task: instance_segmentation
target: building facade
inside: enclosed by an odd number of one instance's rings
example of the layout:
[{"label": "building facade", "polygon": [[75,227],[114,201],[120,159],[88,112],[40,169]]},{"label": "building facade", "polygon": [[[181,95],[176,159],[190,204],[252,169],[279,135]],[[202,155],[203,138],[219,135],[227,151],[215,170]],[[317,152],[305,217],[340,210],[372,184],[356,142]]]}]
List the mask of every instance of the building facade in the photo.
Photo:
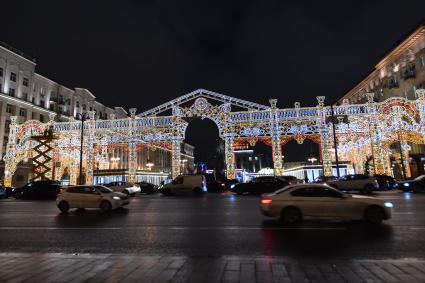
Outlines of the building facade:
[{"label": "building facade", "polygon": [[[3,159],[9,137],[9,128],[12,116],[17,116],[17,123],[23,123],[29,120],[37,120],[44,123],[49,121],[49,116],[54,113],[56,121],[63,122],[81,118],[80,114],[92,111],[96,112],[96,119],[120,119],[128,117],[128,113],[121,107],[110,108],[97,101],[96,96],[87,89],[83,88],[76,88],[72,89],[58,83],[36,72],[36,59],[0,41],[0,155]],[[171,149],[156,147],[142,147],[138,153],[138,170],[147,174],[160,173],[168,174],[171,170]],[[108,148],[108,154],[111,161],[108,170],[128,168],[128,151],[121,147]],[[13,185],[20,186],[27,182],[31,177],[31,170],[32,164],[30,160],[20,164],[14,177]],[[185,172],[189,172],[193,166],[193,147],[185,143],[182,149],[182,155],[187,162],[181,166]]]},{"label": "building facade", "polygon": [[[345,103],[356,104],[366,103],[368,100],[368,95],[373,94],[373,98],[375,102],[381,102],[393,98],[402,98],[410,100],[418,99],[418,94],[417,90],[425,88],[425,23],[422,23],[410,34],[382,58],[375,66],[373,71],[343,96],[337,103],[341,105]],[[394,176],[400,178],[408,178],[417,176],[425,173],[425,148],[423,140],[416,143],[408,142],[409,155],[404,157],[408,159],[403,161],[403,156],[401,148],[403,141],[401,136],[398,143],[391,144],[391,160]],[[407,163],[406,168],[403,168],[403,163]],[[372,166],[367,163],[365,167]]]}]

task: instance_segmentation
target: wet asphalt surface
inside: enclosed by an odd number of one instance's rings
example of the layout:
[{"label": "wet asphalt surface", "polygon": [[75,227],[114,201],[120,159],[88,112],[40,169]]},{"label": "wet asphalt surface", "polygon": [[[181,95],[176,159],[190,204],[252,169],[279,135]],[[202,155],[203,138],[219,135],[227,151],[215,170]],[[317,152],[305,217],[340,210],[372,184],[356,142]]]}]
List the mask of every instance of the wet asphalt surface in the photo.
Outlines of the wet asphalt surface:
[{"label": "wet asphalt surface", "polygon": [[258,209],[258,196],[239,196],[228,193],[224,194],[209,194],[202,197],[164,197],[160,195],[138,195],[132,198],[129,206],[125,209],[104,213],[95,209],[80,211],[72,210],[66,215],[60,213],[53,201],[25,201],[10,199],[0,201],[0,252],[19,252],[98,253],[158,255],[216,256],[286,256],[295,258],[376,259],[425,258],[425,194],[416,194],[391,191],[376,195],[393,202],[395,206],[392,219],[377,227],[371,227],[360,222],[308,222],[295,226],[285,226],[275,220],[263,216]]}]

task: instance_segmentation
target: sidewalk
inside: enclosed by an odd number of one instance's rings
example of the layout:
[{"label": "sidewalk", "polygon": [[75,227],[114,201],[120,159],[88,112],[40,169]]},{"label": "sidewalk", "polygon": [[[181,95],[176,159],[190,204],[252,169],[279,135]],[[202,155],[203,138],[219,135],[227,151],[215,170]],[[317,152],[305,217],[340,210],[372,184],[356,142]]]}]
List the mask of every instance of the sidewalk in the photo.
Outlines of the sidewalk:
[{"label": "sidewalk", "polygon": [[7,282],[425,282],[425,261],[412,259],[400,260],[359,260],[333,261],[323,260],[301,262],[279,257],[236,257],[231,256],[221,257],[148,256],[132,255],[95,255],[83,254],[79,255],[62,254],[0,253],[0,282]]}]

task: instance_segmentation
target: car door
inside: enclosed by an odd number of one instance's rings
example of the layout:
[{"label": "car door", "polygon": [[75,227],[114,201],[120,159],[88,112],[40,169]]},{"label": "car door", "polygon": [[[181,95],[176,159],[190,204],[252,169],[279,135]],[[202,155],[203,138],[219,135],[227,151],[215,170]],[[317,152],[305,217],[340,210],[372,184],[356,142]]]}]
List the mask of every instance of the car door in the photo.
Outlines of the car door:
[{"label": "car door", "polygon": [[172,190],[174,193],[178,193],[183,191],[184,187],[184,180],[183,176],[178,176],[172,181],[171,186]]},{"label": "car door", "polygon": [[344,194],[332,188],[322,187],[324,188],[319,188],[320,192],[321,205],[322,211],[322,217],[327,218],[344,218],[353,213],[353,206],[350,202],[343,198]]},{"label": "car door", "polygon": [[295,190],[290,192],[292,205],[296,206],[302,211],[303,217],[311,217],[315,218],[319,217],[323,217],[324,213],[323,211],[322,204],[320,201],[319,195],[315,188],[311,187],[303,187]]},{"label": "car door", "polygon": [[74,186],[76,187],[70,187],[67,189],[66,190],[66,196],[65,200],[68,202],[70,207],[73,208],[81,208],[82,206],[82,199],[84,198],[84,194],[83,187],[79,186]]},{"label": "car door", "polygon": [[88,186],[84,186],[83,191],[83,197],[81,200],[83,209],[84,208],[95,208],[99,207],[100,201],[102,197],[100,193],[95,189],[95,187]]}]

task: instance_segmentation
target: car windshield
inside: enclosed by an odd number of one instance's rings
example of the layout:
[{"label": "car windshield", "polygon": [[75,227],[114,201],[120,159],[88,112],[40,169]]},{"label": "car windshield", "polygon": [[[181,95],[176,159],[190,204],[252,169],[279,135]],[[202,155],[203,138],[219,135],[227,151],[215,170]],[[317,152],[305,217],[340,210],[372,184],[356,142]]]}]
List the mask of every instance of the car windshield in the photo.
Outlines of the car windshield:
[{"label": "car windshield", "polygon": [[286,191],[291,188],[293,187],[291,186],[285,186],[285,187],[276,191],[271,194],[275,195],[280,194]]},{"label": "car windshield", "polygon": [[422,175],[417,177],[413,180],[421,180],[425,178],[425,175]]},{"label": "car windshield", "polygon": [[97,189],[102,193],[111,193],[114,192],[110,189],[104,186],[96,186]]}]

